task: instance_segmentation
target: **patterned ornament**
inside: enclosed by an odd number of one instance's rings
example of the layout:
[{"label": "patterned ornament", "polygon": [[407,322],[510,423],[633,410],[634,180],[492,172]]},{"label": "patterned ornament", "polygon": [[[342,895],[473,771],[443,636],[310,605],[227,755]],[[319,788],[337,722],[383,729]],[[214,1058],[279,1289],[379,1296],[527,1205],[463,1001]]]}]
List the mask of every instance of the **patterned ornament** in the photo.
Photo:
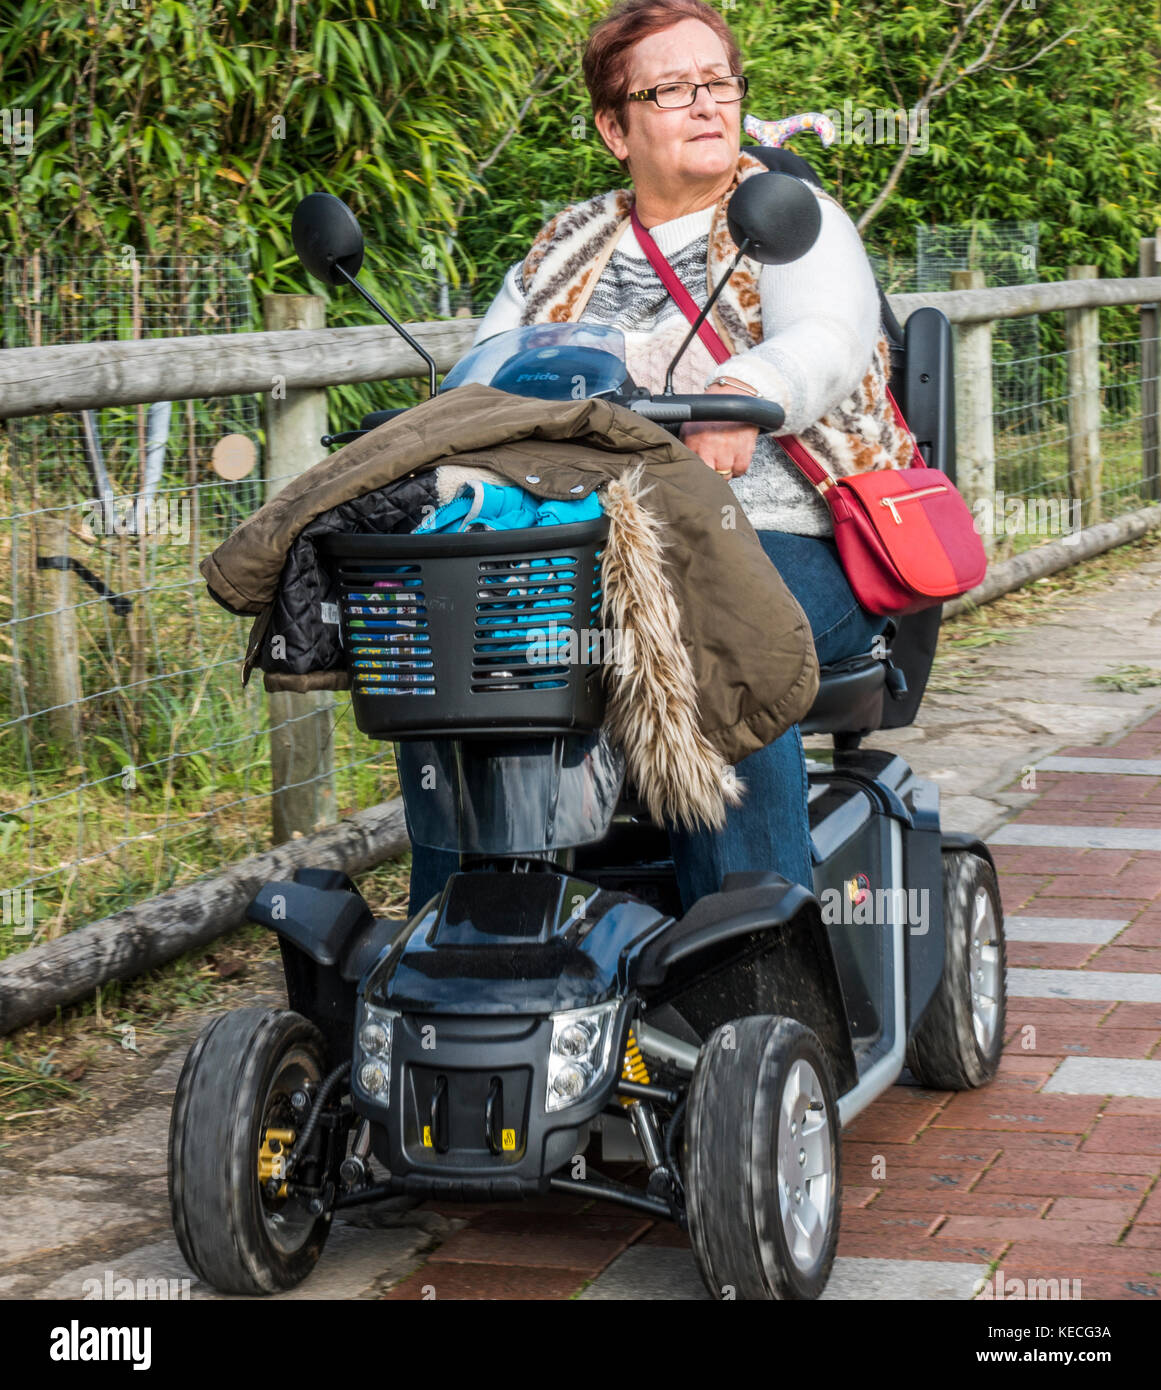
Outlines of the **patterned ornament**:
[{"label": "patterned ornament", "polygon": [[772,121],[764,121],[748,114],[743,117],[743,130],[762,145],[780,148],[793,136],[805,130],[814,131],[826,148],[835,143],[836,133],[833,121],[823,113],[807,112]]}]

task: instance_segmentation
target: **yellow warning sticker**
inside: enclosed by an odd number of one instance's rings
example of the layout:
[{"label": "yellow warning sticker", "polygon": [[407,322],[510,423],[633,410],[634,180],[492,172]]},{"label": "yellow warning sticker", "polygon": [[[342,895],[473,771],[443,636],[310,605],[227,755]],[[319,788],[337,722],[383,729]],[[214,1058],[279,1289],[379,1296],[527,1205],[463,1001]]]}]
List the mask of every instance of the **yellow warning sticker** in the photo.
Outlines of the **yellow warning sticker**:
[{"label": "yellow warning sticker", "polygon": [[424,1126],[423,1131],[423,1147],[433,1147],[432,1143],[431,1130],[430,1126]]},{"label": "yellow warning sticker", "polygon": [[502,1129],[502,1149],[505,1151],[515,1151],[516,1147],[516,1133],[515,1129]]}]

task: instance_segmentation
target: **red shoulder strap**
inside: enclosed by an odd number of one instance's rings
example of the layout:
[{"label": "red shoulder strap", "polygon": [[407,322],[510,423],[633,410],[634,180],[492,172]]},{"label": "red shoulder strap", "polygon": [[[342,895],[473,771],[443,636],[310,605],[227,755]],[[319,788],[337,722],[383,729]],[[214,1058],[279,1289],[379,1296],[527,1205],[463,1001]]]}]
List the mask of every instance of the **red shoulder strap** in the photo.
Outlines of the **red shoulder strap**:
[{"label": "red shoulder strap", "polygon": [[[631,211],[631,220],[635,235],[647,258],[669,293],[692,325],[701,311],[650,235],[641,223],[635,205]],[[795,435],[776,435],[778,443],[809,481],[817,487],[830,480],[830,475],[813,457],[807,448]],[[732,356],[707,318],[700,326],[697,334],[719,365]],[[898,425],[912,438],[913,466],[922,468],[926,465],[893,395],[888,388],[887,394]]]},{"label": "red shoulder strap", "polygon": [[[701,311],[662,253],[649,233],[641,223],[634,205],[631,214],[631,220],[636,237],[652,266],[667,290],[692,325]],[[698,336],[719,365],[732,356],[707,318],[700,327]]]},{"label": "red shoulder strap", "polygon": [[896,421],[900,428],[907,434],[912,446],[912,467],[928,467],[921,453],[917,443],[892,393],[888,387],[886,393],[895,416]]},{"label": "red shoulder strap", "polygon": [[[777,435],[777,442],[809,481],[817,487],[824,484],[831,476],[819,465],[799,438],[792,435]],[[887,395],[899,426],[907,434],[912,446],[912,467],[923,468],[927,466],[895,399],[888,388]]]}]

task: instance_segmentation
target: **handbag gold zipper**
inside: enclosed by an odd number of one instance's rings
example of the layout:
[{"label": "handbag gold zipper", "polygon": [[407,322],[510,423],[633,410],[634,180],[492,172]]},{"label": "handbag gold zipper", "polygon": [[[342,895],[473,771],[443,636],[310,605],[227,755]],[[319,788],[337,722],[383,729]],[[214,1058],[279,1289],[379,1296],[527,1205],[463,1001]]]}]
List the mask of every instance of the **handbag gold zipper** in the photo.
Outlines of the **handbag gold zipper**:
[{"label": "handbag gold zipper", "polygon": [[890,508],[896,524],[901,524],[902,519],[898,512],[897,507],[899,503],[916,499],[926,496],[941,493],[947,490],[944,484],[923,489],[900,496],[891,496],[880,498],[880,504]]}]

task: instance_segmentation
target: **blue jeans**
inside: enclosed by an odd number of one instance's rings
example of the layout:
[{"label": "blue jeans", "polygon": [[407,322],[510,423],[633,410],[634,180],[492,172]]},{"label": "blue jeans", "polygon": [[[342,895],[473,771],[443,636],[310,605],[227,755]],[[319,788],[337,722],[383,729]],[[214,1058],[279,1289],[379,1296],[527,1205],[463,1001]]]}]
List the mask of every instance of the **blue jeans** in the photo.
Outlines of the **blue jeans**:
[{"label": "blue jeans", "polygon": [[[804,749],[797,724],[773,742],[738,762],[735,773],[747,784],[742,805],[728,810],[725,826],[719,830],[701,828],[692,832],[669,827],[669,836],[683,907],[687,912],[700,897],[719,890],[725,874],[750,870],[775,870],[791,881],[813,888],[813,867],[807,805],[808,792]],[[874,636],[883,631],[887,620],[859,606],[841,567],[833,540],[779,532],[757,532],[763,548],[810,621],[819,663],[825,665],[869,650]]]},{"label": "blue jeans", "polygon": [[[726,873],[773,869],[792,881],[813,887],[813,870],[807,808],[807,784],[804,749],[797,724],[773,742],[737,763],[736,774],[747,784],[742,805],[728,810],[723,829],[687,831],[667,826],[684,911],[688,911],[699,898],[718,890]],[[778,532],[758,532],[760,543],[809,619],[820,664],[828,664],[870,649],[872,638],[884,629],[887,619],[869,613],[856,602],[830,539]],[[414,915],[458,869],[458,854],[413,845],[409,912]]]}]

